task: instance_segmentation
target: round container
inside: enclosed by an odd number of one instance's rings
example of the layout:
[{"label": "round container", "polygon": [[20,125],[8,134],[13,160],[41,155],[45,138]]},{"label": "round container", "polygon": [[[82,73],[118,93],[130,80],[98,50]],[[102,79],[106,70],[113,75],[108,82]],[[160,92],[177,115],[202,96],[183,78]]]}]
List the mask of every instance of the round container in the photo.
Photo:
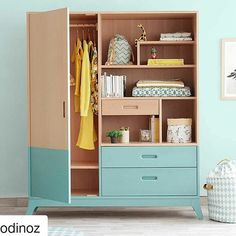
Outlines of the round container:
[{"label": "round container", "polygon": [[122,130],[121,133],[122,131],[121,143],[129,143],[129,130]]}]

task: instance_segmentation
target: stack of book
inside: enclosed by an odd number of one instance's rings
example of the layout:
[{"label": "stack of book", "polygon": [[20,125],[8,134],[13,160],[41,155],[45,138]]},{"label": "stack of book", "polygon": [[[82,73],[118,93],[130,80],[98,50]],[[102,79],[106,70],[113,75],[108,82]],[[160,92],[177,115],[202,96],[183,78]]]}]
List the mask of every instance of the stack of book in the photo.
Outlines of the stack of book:
[{"label": "stack of book", "polygon": [[101,81],[102,97],[124,97],[125,94],[126,84],[127,77],[124,75],[111,75],[113,74],[107,75],[109,74],[105,73],[101,76]]},{"label": "stack of book", "polygon": [[191,33],[189,32],[177,32],[175,33],[161,33],[160,40],[161,41],[192,41]]}]

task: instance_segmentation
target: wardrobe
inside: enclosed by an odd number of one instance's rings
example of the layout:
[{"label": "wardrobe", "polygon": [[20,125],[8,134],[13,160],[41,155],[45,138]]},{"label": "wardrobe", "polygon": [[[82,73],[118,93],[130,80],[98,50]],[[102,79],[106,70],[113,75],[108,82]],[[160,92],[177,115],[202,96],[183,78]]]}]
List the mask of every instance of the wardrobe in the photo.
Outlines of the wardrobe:
[{"label": "wardrobe", "polygon": [[[199,112],[198,103],[198,12],[71,12],[67,9],[59,9],[46,12],[27,12],[27,32],[29,119],[29,201],[27,214],[33,214],[40,207],[101,207],[117,206],[124,207],[189,206],[193,208],[198,219],[202,219],[199,192],[199,151],[198,120]],[[85,150],[75,146],[80,125],[80,114],[74,112],[74,88],[70,82],[70,74],[73,74],[74,66],[70,59],[77,36],[81,37],[89,28],[92,33],[98,49],[98,115],[94,115],[94,121],[98,137],[94,150]],[[166,79],[173,75],[182,78],[191,89],[193,95],[189,97],[131,97],[131,90],[137,80],[148,78],[154,80],[160,77]],[[131,45],[134,53],[134,63],[129,65],[106,65],[109,43],[116,33],[124,35]],[[167,118],[187,118],[192,118],[192,142],[179,144],[167,143]],[[103,73],[122,75],[127,75],[126,94],[124,98],[102,98],[101,93],[101,78]],[[159,115],[159,143],[145,143],[139,141],[139,128],[148,128],[149,115]],[[186,64],[175,66],[147,66],[146,61],[153,46],[157,47],[161,58],[184,58]],[[106,135],[107,131],[122,126],[130,126],[130,142],[125,144],[119,143],[111,143]],[[193,36],[193,41],[171,42],[162,42],[158,39],[162,32],[191,32]],[[147,34],[147,41],[139,42],[135,48],[135,39],[140,36],[140,31],[136,26],[143,23]]]}]

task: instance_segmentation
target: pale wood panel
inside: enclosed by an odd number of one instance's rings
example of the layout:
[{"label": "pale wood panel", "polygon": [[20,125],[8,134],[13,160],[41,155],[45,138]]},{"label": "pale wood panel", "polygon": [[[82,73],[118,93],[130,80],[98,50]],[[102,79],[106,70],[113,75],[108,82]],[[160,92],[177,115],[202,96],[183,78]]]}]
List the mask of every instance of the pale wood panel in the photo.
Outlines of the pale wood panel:
[{"label": "pale wood panel", "polygon": [[102,56],[103,58],[102,51],[102,27],[101,14],[98,14],[98,111],[99,109],[98,115],[98,119],[99,137],[99,145],[101,145],[102,139],[102,123],[101,106],[101,77],[102,71],[101,67],[102,63]]},{"label": "pale wood panel", "polygon": [[155,12],[149,11],[146,11],[142,12],[104,12],[101,14],[103,20],[115,20],[113,19],[120,20],[134,20],[153,19],[181,19],[179,18],[185,19],[189,19],[194,18],[197,13],[196,11],[191,11],[193,12],[187,11],[173,11],[169,12],[167,11]]},{"label": "pale wood panel", "polygon": [[141,46],[142,45],[154,45],[152,46],[159,45],[173,45],[177,46],[186,45],[192,45],[196,44],[196,41],[140,41],[137,43]]},{"label": "pale wood panel", "polygon": [[71,168],[72,169],[98,169],[98,164],[97,162],[79,161],[72,161]]},{"label": "pale wood panel", "polygon": [[189,69],[197,67],[193,64],[190,65],[183,65],[163,66],[162,65],[158,66],[141,65],[102,65],[101,68],[104,69],[183,69],[187,68]]},{"label": "pale wood panel", "polygon": [[106,146],[110,147],[123,146],[129,147],[146,146],[151,146],[155,147],[162,146],[171,146],[169,147],[174,146],[197,146],[198,144],[193,142],[191,143],[170,143],[164,142],[160,143],[146,142],[137,142],[133,141],[135,142],[125,143],[105,143],[105,142],[100,145],[106,147]]},{"label": "pale wood panel", "polygon": [[[29,15],[29,74],[30,96],[30,111],[31,115],[30,120],[30,126],[31,136],[30,145],[36,147],[40,147],[58,149],[68,149],[68,120],[69,116],[68,111],[68,81],[69,77],[68,38],[68,14],[67,9],[62,9],[49,12],[39,13],[33,13]],[[65,117],[62,116],[64,112]]]}]

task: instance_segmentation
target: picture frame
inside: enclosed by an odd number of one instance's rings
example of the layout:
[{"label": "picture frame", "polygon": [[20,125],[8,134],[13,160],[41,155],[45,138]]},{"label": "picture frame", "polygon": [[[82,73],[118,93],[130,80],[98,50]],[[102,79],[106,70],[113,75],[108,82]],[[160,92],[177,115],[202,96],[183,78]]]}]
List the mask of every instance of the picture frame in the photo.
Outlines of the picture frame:
[{"label": "picture frame", "polygon": [[232,100],[236,100],[236,38],[225,38],[227,39],[222,39],[221,44],[221,88],[221,98],[224,100],[230,99]]}]

